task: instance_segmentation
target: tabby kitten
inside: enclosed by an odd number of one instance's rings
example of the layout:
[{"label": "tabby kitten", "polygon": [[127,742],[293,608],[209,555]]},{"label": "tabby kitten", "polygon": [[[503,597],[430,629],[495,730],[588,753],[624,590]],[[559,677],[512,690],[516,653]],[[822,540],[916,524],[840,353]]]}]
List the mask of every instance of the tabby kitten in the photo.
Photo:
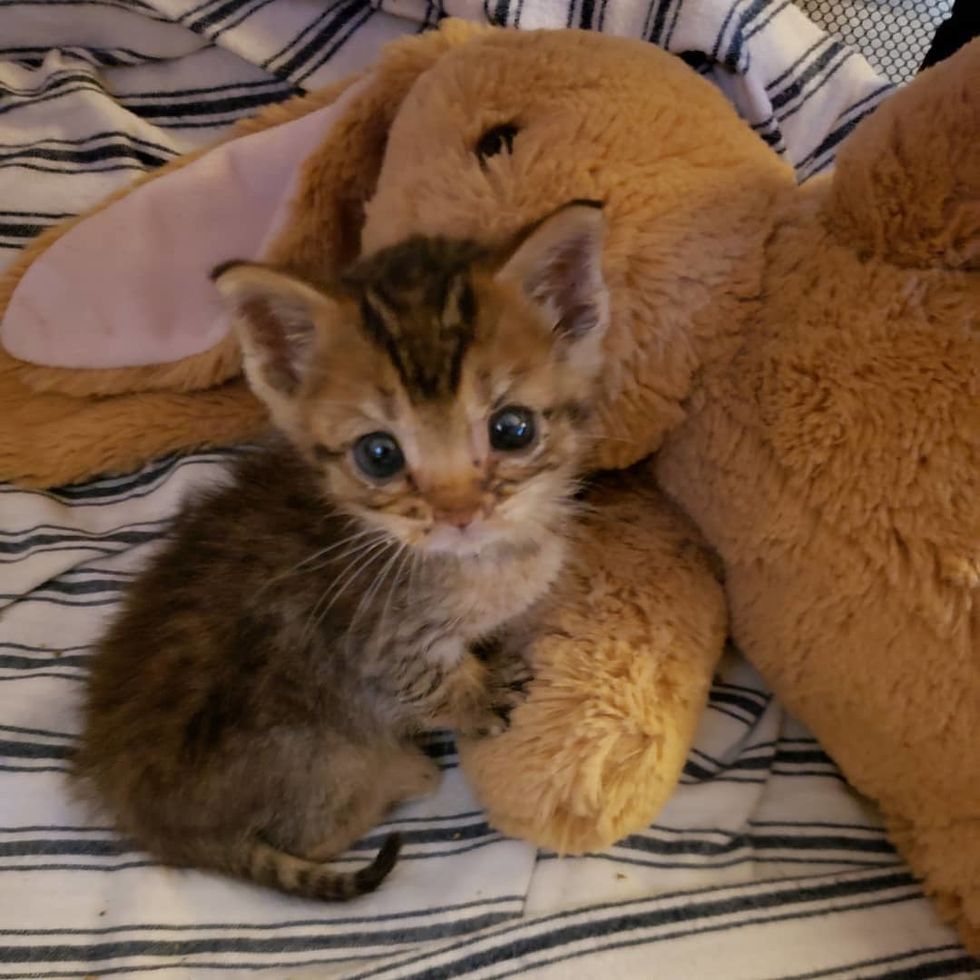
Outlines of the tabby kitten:
[{"label": "tabby kitten", "polygon": [[304,896],[342,900],[376,888],[397,860],[398,839],[390,836],[372,863],[353,873],[339,873],[325,864],[378,823],[393,804],[433,790],[439,771],[412,740],[422,731],[447,727],[465,735],[494,735],[520,695],[514,680],[525,676],[518,623],[547,591],[560,569],[571,498],[585,449],[583,422],[598,372],[607,301],[599,265],[604,221],[596,207],[575,202],[542,221],[503,257],[462,242],[415,238],[361,261],[328,293],[265,265],[235,263],[216,269],[213,280],[232,308],[248,382],[268,407],[281,438],[240,463],[230,483],[184,509],[169,542],[131,589],[122,612],[93,657],[75,775],[124,832],[166,863],[215,869]]}]

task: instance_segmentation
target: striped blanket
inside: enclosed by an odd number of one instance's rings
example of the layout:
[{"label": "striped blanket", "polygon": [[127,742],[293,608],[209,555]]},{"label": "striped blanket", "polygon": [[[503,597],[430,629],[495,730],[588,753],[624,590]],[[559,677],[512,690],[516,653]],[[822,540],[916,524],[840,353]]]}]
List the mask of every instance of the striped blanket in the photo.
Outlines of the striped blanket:
[{"label": "striped blanket", "polygon": [[[732,650],[719,670],[680,788],[654,825],[601,855],[561,860],[492,831],[462,781],[452,741],[435,737],[427,747],[446,775],[437,796],[405,807],[342,860],[356,866],[391,828],[406,838],[404,858],[384,888],[348,907],[316,905],[215,876],[159,867],[72,801],[65,778],[66,761],[77,733],[79,696],[91,645],[186,495],[219,479],[230,451],[159,460],[136,473],[40,494],[0,486],[0,978],[111,976],[154,971],[166,977],[232,977],[264,968],[277,977],[399,978],[608,977],[722,978],[729,980],[980,976],[889,845],[872,808],[853,793],[812,737],[781,710],[752,669]],[[574,24],[641,36],[673,48],[722,85],[757,131],[807,175],[828,165],[838,139],[889,89],[857,56],[823,35],[783,0],[572,0],[501,0],[494,7],[468,0],[111,0],[10,0],[0,6],[0,259],[6,261],[39,229],[96,201],[135,175],[217,135],[240,116],[362,66],[390,38],[419,29],[445,11],[533,26]]]}]

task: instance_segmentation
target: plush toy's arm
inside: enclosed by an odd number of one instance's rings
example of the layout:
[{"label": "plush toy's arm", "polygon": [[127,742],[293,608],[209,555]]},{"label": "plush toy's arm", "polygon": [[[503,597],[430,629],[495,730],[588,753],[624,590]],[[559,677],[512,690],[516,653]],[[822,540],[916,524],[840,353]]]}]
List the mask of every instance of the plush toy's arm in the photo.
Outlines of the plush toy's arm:
[{"label": "plush toy's arm", "polygon": [[243,383],[236,382],[193,393],[156,391],[142,392],[108,398],[76,398],[58,393],[35,393],[19,383],[15,374],[0,362],[0,480],[13,480],[26,487],[49,487],[72,483],[96,474],[129,472],[157,456],[188,449],[188,445],[201,449],[247,441],[262,435],[268,425],[264,411]]},{"label": "plush toy's arm", "polygon": [[[890,355],[907,365],[918,365],[925,387],[912,401],[916,418],[907,422],[906,433],[932,432],[933,452],[918,452],[918,466],[932,468],[931,488],[909,502],[921,532],[902,542],[915,563],[916,578],[888,597],[898,607],[890,635],[880,627],[870,640],[884,651],[877,676],[848,680],[853,699],[868,689],[859,721],[851,723],[848,743],[840,745],[840,757],[858,784],[880,801],[891,836],[973,954],[980,954],[980,568],[980,389],[980,335],[977,330],[980,301],[980,38],[925,73],[893,97],[859,128],[840,154],[826,213],[832,234],[858,248],[863,258],[878,256],[894,266],[909,267],[904,282],[880,303],[903,294],[902,332]],[[952,417],[944,414],[944,401],[952,390],[960,398]],[[876,703],[875,688],[888,690],[885,707]],[[814,726],[833,749],[835,736]],[[918,305],[931,312],[926,330]],[[931,343],[916,350],[917,333]],[[951,510],[957,519],[939,522]],[[910,460],[917,454],[902,445]]]},{"label": "plush toy's arm", "polygon": [[600,850],[648,825],[673,791],[682,769],[727,632],[724,598],[696,529],[651,487],[653,477],[643,470],[600,480],[588,498],[594,509],[585,516],[554,604],[546,610],[530,655],[534,673],[528,700],[513,711],[511,729],[499,737],[461,744],[463,765],[495,828],[564,854]]},{"label": "plush toy's arm", "polygon": [[856,131],[830,180],[816,182],[791,204],[767,244],[765,299],[737,356],[691,401],[692,415],[659,455],[660,482],[690,513],[724,558],[733,636],[789,710],[810,728],[856,788],[876,801],[894,842],[973,952],[980,952],[980,363],[980,276],[977,272],[980,112],[980,47],[978,42],[897,93]]},{"label": "plush toy's arm", "polygon": [[963,47],[955,56],[926,71],[910,86],[888,99],[845,143],[837,159],[837,174],[826,210],[827,223],[836,236],[866,253],[879,255],[899,265],[980,270],[980,38]]}]

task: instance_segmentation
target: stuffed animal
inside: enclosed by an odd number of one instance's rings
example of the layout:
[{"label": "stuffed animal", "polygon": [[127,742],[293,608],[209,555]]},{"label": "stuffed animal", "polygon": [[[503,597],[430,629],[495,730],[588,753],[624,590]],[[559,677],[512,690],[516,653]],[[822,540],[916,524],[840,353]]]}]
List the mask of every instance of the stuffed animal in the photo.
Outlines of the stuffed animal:
[{"label": "stuffed animal", "polygon": [[[973,952],[980,951],[980,79],[980,43],[975,41],[889,99],[846,141],[834,174],[801,186],[715,90],[680,61],[645,43],[576,32],[512,33],[452,23],[389,49],[375,68],[348,88],[289,104],[198,160],[198,178],[217,190],[249,168],[227,165],[228,151],[279,127],[274,158],[295,156],[299,174],[288,201],[268,186],[250,198],[267,218],[235,243],[213,222],[200,222],[195,263],[259,253],[315,281],[326,281],[352,256],[418,233],[502,239],[572,198],[603,201],[608,228],[604,267],[613,306],[595,466],[628,471],[598,480],[564,581],[532,652],[537,678],[505,735],[462,746],[464,766],[497,827],[566,852],[598,848],[649,822],[675,783],[724,635],[726,610],[701,538],[719,555],[732,635],[790,710],[811,728],[857,788],[877,802],[895,842]],[[156,452],[252,436],[262,421],[236,376],[237,357],[212,309],[193,318],[183,296],[172,298],[181,329],[140,314],[129,274],[167,278],[166,259],[155,270],[139,255],[109,271],[76,258],[106,230],[132,224],[140,195],[182,173],[172,166],[68,230],[48,233],[29,250],[5,283],[0,408],[26,428],[0,433],[0,475],[40,485],[136,464]],[[74,275],[87,294],[113,296],[129,314],[62,328]],[[156,206],[161,232],[166,241],[168,208]]]}]

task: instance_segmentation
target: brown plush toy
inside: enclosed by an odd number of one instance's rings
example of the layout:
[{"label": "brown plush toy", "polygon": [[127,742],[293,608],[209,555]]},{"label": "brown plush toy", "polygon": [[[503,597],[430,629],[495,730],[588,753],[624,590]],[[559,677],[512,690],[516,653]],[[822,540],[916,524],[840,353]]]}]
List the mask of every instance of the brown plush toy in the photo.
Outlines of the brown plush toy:
[{"label": "brown plush toy", "polygon": [[[649,821],[675,784],[724,634],[722,597],[699,543],[701,534],[722,558],[732,635],[789,708],[814,731],[856,787],[878,801],[893,838],[973,952],[980,952],[980,83],[980,42],[975,42],[892,97],[848,139],[834,174],[801,187],[712,87],[679,61],[647,44],[577,32],[525,33],[477,29],[449,21],[440,31],[393,46],[353,94],[322,144],[306,161],[289,223],[262,254],[315,280],[329,279],[346,259],[418,232],[500,239],[574,197],[603,200],[608,224],[604,269],[613,299],[597,467],[634,469],[599,483],[550,622],[532,652],[538,677],[507,734],[463,747],[464,765],[496,826],[565,851],[599,848]],[[138,462],[150,452],[253,434],[258,416],[240,385],[190,392],[236,374],[235,354],[224,341],[174,364],[78,372],[5,360],[0,371],[0,407],[21,399],[31,435],[0,439],[0,475],[44,483]],[[8,283],[7,296],[57,239],[55,232],[32,248]],[[324,105],[334,94],[289,105],[264,121],[270,125]],[[655,493],[657,482],[694,521],[699,531]],[[154,436],[139,430],[141,412],[154,412]],[[99,402],[83,396],[94,391],[118,393]],[[50,451],[71,432],[69,452]]]}]

